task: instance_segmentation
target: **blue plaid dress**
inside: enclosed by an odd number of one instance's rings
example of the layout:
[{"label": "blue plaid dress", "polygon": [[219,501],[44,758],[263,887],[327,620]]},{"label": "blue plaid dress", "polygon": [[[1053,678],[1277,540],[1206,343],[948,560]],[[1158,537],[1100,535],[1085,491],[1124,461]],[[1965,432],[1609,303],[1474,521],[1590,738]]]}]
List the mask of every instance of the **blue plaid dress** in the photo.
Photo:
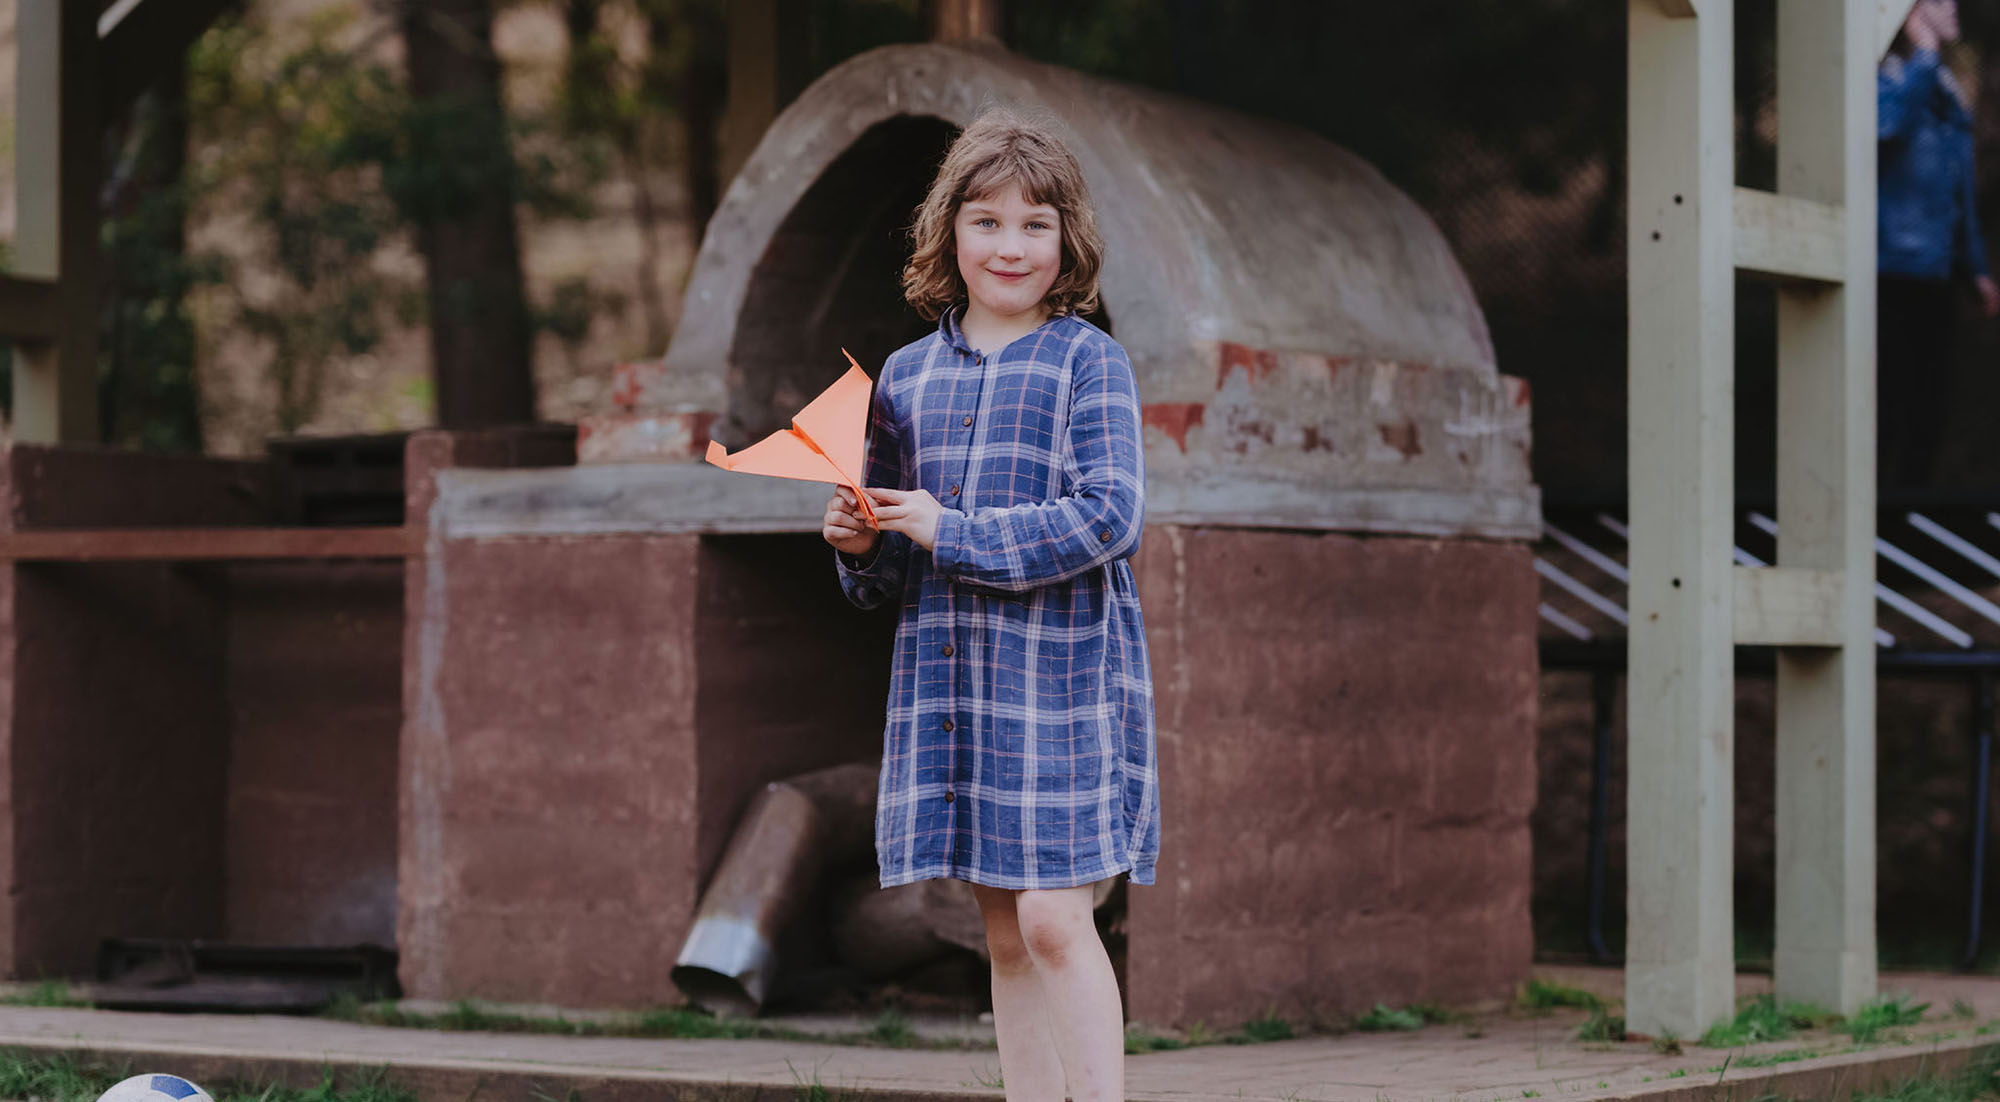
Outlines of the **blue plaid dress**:
[{"label": "blue plaid dress", "polygon": [[1138,596],[1128,562],[1142,538],[1144,473],[1139,408],[1133,371],[1123,347],[1097,327],[1074,317],[1057,317],[996,353],[982,358],[964,341],[954,308],[941,319],[938,331],[890,355],[874,389],[865,485],[927,490],[945,506],[932,552],[890,533],[867,563],[836,555],[843,591],[861,608],[901,602],[888,703],[875,839],[883,887],[944,877],[1010,890],[1080,886],[1127,871],[1135,884],[1153,883],[1160,833],[1151,681]]}]

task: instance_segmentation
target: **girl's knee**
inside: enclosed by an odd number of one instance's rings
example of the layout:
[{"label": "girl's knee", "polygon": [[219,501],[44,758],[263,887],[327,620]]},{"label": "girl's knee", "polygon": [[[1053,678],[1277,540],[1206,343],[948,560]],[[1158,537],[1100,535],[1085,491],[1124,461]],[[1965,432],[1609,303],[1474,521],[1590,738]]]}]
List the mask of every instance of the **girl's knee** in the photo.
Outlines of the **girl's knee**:
[{"label": "girl's knee", "polygon": [[1026,952],[1040,966],[1053,968],[1063,966],[1085,943],[1085,939],[1097,939],[1097,933],[1089,904],[1090,896],[1088,889],[1084,889],[1079,900],[1073,890],[1054,892],[1022,892],[1017,901],[1016,914],[1019,933]]},{"label": "girl's knee", "polygon": [[994,968],[1004,975],[1013,975],[1025,972],[1032,968],[1033,962],[1018,924],[1016,900],[1019,893],[974,885],[974,892],[984,920],[988,952]]}]

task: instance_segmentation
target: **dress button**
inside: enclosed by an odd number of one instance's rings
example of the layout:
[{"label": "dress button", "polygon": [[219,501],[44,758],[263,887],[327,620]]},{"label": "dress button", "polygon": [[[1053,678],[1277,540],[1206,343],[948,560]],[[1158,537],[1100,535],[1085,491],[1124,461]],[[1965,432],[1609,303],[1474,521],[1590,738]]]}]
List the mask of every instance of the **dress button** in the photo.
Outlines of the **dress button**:
[{"label": "dress button", "polygon": [[969,415],[963,418],[963,425],[969,427],[973,424],[974,418]]},{"label": "dress button", "polygon": [[942,721],[942,729],[947,732],[953,731],[955,728],[954,720],[947,718]]},{"label": "dress button", "polygon": [[955,485],[951,487],[949,492],[951,496],[958,496],[960,493],[960,487]]},{"label": "dress button", "polygon": [[948,789],[945,794],[944,799],[947,804],[953,803],[955,800],[955,793]]},{"label": "dress button", "polygon": [[947,658],[952,657],[955,652],[954,647],[950,644],[946,644],[941,649],[941,654]]},{"label": "dress button", "polygon": [[1108,530],[1100,532],[1100,543],[1109,543],[1111,540],[1111,535]]}]

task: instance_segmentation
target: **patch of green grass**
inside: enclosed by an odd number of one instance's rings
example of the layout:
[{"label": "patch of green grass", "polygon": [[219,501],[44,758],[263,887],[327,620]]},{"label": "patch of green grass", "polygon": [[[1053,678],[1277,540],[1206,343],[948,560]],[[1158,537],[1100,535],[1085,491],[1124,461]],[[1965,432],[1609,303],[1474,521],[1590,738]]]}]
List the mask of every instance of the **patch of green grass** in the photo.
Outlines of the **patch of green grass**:
[{"label": "patch of green grass", "polygon": [[1681,1055],[1683,1050],[1679,1037],[1673,1030],[1663,1030],[1651,1039],[1651,1047],[1654,1052],[1666,1055]]},{"label": "patch of green grass", "polygon": [[1951,1009],[1953,1017],[1965,1020],[1970,1020],[1977,1017],[1977,1009],[1962,998],[1954,998]]},{"label": "patch of green grass", "polygon": [[1355,1020],[1355,1029],[1369,1032],[1408,1031],[1421,1029],[1426,1023],[1423,1014],[1415,1008],[1392,1009],[1379,1001],[1370,1011]]},{"label": "patch of green grass", "polygon": [[1790,1001],[1780,1005],[1774,996],[1766,994],[1749,997],[1742,1002],[1733,1018],[1715,1023],[1703,1035],[1699,1043],[1707,1047],[1733,1047],[1787,1039],[1800,1029],[1828,1028],[1841,1022],[1840,1016],[1814,1004]]},{"label": "patch of green grass", "polygon": [[1128,1029],[1125,1038],[1125,1052],[1129,1055],[1137,1055],[1151,1052],[1176,1050],[1189,1047],[1190,1042],[1182,1039],[1161,1035],[1148,1033],[1135,1029]]},{"label": "patch of green grass", "polygon": [[868,1032],[868,1037],[877,1044],[887,1047],[903,1048],[912,1047],[918,1039],[906,1016],[894,1008],[883,1011]]},{"label": "patch of green grass", "polygon": [[1619,1042],[1624,1040],[1626,1035],[1626,1022],[1622,1016],[1612,1015],[1601,1007],[1592,1011],[1579,1028],[1577,1038],[1582,1041],[1591,1042]]},{"label": "patch of green grass", "polygon": [[394,1003],[363,1004],[349,999],[337,1000],[323,1015],[359,1023],[418,1029],[660,1039],[765,1039],[820,1042],[872,1047],[954,1049],[991,1048],[991,1043],[944,1038],[932,1040],[919,1035],[901,1012],[893,1009],[884,1012],[864,1031],[842,1034],[813,1034],[752,1019],[719,1017],[691,1007],[663,1007],[607,1020],[531,1016],[495,1011],[462,1000],[440,1014],[419,1014],[402,1009]]},{"label": "patch of green grass", "polygon": [[1841,1027],[1857,1044],[1876,1041],[1884,1030],[1916,1024],[1921,1021],[1929,1004],[1912,1004],[1908,994],[1893,996],[1880,996],[1862,1005]]},{"label": "patch of green grass", "polygon": [[67,982],[59,980],[44,980],[25,990],[12,992],[0,997],[0,1004],[17,1006],[55,1008],[88,1008],[93,1005],[89,1000],[73,995]]},{"label": "patch of green grass", "polygon": [[1577,987],[1554,983],[1539,979],[1531,979],[1521,990],[1517,1000],[1520,1008],[1534,1010],[1563,1008],[1600,1009],[1605,1001],[1591,992]]},{"label": "patch of green grass", "polygon": [[1293,1039],[1297,1035],[1291,1023],[1278,1015],[1273,1007],[1263,1015],[1244,1023],[1239,1033],[1229,1038],[1231,1043],[1260,1043]]},{"label": "patch of green grass", "polygon": [[2000,1086],[2000,1069],[1993,1056],[1971,1062],[1954,1075],[1911,1078],[1887,1091],[1875,1093],[1855,1092],[1852,1102],[1972,1102],[1991,1098]]}]

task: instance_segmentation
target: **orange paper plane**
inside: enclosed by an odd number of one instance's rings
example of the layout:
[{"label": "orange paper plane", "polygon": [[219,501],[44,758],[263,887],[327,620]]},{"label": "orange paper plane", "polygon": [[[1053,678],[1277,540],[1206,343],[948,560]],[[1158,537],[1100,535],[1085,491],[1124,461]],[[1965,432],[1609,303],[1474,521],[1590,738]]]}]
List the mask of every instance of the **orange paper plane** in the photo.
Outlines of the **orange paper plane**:
[{"label": "orange paper plane", "polygon": [[759,442],[732,454],[714,441],[709,442],[706,460],[727,470],[809,481],[844,485],[852,490],[869,522],[874,523],[874,509],[859,480],[863,469],[864,442],[871,394],[871,381],[853,357],[842,349],[852,368],[795,416],[791,428],[776,432]]}]

